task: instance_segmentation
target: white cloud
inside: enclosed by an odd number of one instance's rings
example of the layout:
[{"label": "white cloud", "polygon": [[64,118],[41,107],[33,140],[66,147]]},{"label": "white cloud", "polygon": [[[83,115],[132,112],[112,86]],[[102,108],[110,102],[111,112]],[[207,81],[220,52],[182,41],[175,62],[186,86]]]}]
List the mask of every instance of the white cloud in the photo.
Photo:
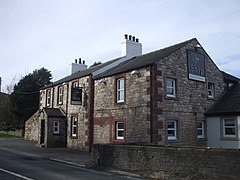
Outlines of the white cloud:
[{"label": "white cloud", "polygon": [[[26,70],[30,72],[43,66],[55,73],[54,77],[60,78],[68,65],[76,58],[83,57],[90,66],[95,61],[102,61],[114,58],[120,55],[120,43],[125,33],[136,35],[142,43],[144,52],[148,52],[154,50],[195,37],[197,37],[200,42],[215,62],[221,69],[225,69],[236,74],[239,69],[239,65],[238,60],[232,60],[231,57],[239,54],[240,40],[240,23],[238,23],[240,16],[240,4],[238,0],[224,1],[226,0],[211,0],[193,1],[187,0],[179,1],[159,0],[143,1],[135,0],[129,1],[125,0],[117,1],[107,0],[103,1],[95,0],[91,1],[75,0],[68,1],[64,0],[21,1],[15,0],[0,0],[0,21],[1,25],[0,34],[0,59],[1,63],[0,70],[0,75],[7,85],[10,77],[17,75],[25,75]],[[231,59],[230,63],[222,64]]]}]

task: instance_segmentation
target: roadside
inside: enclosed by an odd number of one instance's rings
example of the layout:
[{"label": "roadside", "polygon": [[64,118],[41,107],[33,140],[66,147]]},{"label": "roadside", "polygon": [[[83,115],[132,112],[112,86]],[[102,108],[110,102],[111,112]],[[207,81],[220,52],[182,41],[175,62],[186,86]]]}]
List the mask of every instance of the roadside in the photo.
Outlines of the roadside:
[{"label": "roadside", "polygon": [[[38,147],[36,146],[36,142],[22,139],[23,138],[11,137],[0,137],[0,149],[3,150],[19,154],[23,154],[27,156],[34,157],[40,157],[48,160],[66,164],[84,168],[91,168],[91,153],[79,151],[80,150],[65,148],[44,148]],[[128,177],[127,179],[143,179],[140,175],[122,171],[120,171],[113,169],[105,169],[97,168],[96,170],[98,171],[107,172],[111,174],[117,174]]]},{"label": "roadside", "polygon": [[22,139],[23,138],[7,138],[1,137],[0,140],[0,148],[3,149],[16,152],[23,153],[35,156],[40,156],[46,159],[52,160],[69,164],[81,167],[85,167],[85,163],[86,164],[91,161],[91,154],[86,152],[82,152],[74,149],[64,148],[41,148],[36,146],[36,142]]}]

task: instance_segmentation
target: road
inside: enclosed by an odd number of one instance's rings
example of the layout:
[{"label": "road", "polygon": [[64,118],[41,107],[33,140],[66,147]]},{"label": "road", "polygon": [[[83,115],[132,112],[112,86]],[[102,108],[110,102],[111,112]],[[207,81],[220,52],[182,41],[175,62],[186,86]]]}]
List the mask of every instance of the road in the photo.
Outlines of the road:
[{"label": "road", "polygon": [[91,170],[79,167],[69,165],[62,163],[57,162],[48,160],[39,156],[22,152],[17,150],[0,147],[0,179],[3,180],[33,180],[31,179],[38,180],[76,180],[74,179],[83,180],[109,180],[136,179],[131,177],[124,176]]}]

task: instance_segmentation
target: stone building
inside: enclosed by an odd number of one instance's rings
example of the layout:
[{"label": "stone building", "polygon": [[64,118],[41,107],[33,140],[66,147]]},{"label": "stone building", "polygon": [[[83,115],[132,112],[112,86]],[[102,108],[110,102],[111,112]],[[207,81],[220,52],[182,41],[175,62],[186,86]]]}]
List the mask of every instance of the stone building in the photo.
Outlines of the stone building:
[{"label": "stone building", "polygon": [[[46,146],[50,146],[47,142],[51,142],[51,146],[62,144],[70,148],[76,148],[81,150],[90,151],[93,143],[152,143],[162,145],[194,145],[207,146],[207,125],[205,113],[211,106],[217,102],[228,89],[229,84],[237,84],[239,78],[228,78],[231,76],[221,71],[220,71],[198,41],[194,38],[178,44],[146,54],[142,55],[142,45],[136,37],[125,35],[125,39],[122,45],[122,56],[118,58],[99,65],[88,68],[80,59],[72,64],[72,73],[49,86],[43,88],[40,92],[40,107],[38,112],[26,122],[26,138],[31,139],[31,135],[35,137],[39,144]],[[58,139],[52,140],[55,128],[58,132]],[[30,124],[37,124],[38,128],[37,132]],[[46,110],[51,112],[51,116],[47,115]],[[53,130],[46,131],[47,127]],[[61,143],[59,139],[64,139]]]}]

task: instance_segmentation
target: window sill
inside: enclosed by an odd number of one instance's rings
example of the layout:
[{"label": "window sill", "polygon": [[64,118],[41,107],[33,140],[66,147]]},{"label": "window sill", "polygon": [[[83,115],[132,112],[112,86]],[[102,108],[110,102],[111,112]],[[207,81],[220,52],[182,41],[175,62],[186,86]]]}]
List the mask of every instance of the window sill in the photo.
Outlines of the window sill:
[{"label": "window sill", "polygon": [[171,100],[178,101],[178,98],[176,97],[171,97],[165,96],[166,101],[167,100]]},{"label": "window sill", "polygon": [[125,105],[125,102],[115,102],[115,105]]},{"label": "window sill", "polygon": [[221,137],[220,140],[231,141],[239,141],[240,139],[236,137]]},{"label": "window sill", "polygon": [[127,141],[124,139],[120,140],[122,139],[116,139],[112,142],[117,143],[125,143]]},{"label": "window sill", "polygon": [[197,141],[205,141],[208,140],[204,137],[200,137],[202,138],[198,137],[197,136]]},{"label": "window sill", "polygon": [[76,136],[70,136],[71,139],[78,139],[78,137]]},{"label": "window sill", "polygon": [[207,97],[207,100],[217,101],[216,100],[214,97]]},{"label": "window sill", "polygon": [[167,139],[166,142],[169,143],[175,143],[180,141],[177,139]]},{"label": "window sill", "polygon": [[53,136],[61,136],[61,134],[59,133],[53,133]]}]

